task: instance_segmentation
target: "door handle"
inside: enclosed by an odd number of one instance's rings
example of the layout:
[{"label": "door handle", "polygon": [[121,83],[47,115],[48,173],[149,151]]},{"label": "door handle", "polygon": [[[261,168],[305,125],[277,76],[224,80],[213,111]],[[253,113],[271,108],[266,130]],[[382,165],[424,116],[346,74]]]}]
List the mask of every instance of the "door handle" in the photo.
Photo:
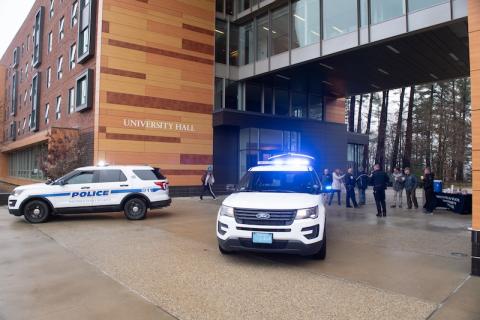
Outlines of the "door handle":
[{"label": "door handle", "polygon": [[127,187],[130,185],[126,184],[122,184],[122,185],[119,186],[121,187]]},{"label": "door handle", "polygon": [[81,189],[90,189],[90,187],[81,187]]}]

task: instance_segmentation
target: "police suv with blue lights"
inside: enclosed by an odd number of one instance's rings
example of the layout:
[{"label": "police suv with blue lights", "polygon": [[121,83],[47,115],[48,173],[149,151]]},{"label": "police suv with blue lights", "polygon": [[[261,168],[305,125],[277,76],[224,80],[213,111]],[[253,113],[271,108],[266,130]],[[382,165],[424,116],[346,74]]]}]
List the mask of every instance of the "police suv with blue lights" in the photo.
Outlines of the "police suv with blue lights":
[{"label": "police suv with blue lights", "polygon": [[17,216],[23,215],[28,222],[35,223],[41,223],[47,221],[50,216],[58,214],[123,211],[128,220],[139,220],[145,218],[147,210],[169,206],[171,202],[168,187],[168,181],[162,174],[159,169],[148,166],[115,166],[101,165],[79,168],[64,176],[54,181],[21,186],[14,189],[8,200],[8,207],[11,214]]},{"label": "police suv with blue lights", "polygon": [[217,216],[217,236],[220,252],[225,254],[237,251],[276,252],[298,254],[324,260],[326,256],[326,222],[325,209],[322,201],[320,179],[310,163],[315,159],[306,155],[294,154],[286,154],[272,157],[267,161],[249,169],[236,188],[236,191],[224,200]]}]

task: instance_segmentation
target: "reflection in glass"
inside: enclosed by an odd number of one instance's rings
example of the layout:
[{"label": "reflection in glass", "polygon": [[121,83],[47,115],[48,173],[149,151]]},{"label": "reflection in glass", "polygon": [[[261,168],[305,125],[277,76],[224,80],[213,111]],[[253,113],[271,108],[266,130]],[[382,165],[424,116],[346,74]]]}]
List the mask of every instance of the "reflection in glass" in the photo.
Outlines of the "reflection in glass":
[{"label": "reflection in glass", "polygon": [[271,55],[273,55],[288,51],[289,47],[288,38],[289,40],[288,33],[288,6],[285,6],[272,12],[272,26],[271,30],[272,44],[272,48]]},{"label": "reflection in glass", "polygon": [[367,26],[368,24],[368,0],[360,0],[360,26],[363,27]]},{"label": "reflection in glass", "polygon": [[294,117],[301,118],[306,117],[306,102],[307,104],[306,94],[302,93],[293,93],[292,96],[292,116]]},{"label": "reflection in glass", "polygon": [[319,0],[300,0],[292,3],[292,48],[304,47],[320,41],[320,29],[319,6]]},{"label": "reflection in glass", "polygon": [[253,27],[253,23],[251,22],[239,27],[239,46],[240,50],[239,54],[240,60],[240,65],[243,65],[251,63],[254,61],[254,42]]},{"label": "reflection in glass", "polygon": [[406,10],[404,0],[371,0],[371,14],[372,24],[374,24],[389,20],[404,15]]},{"label": "reflection in glass", "polygon": [[239,56],[238,39],[239,35],[238,32],[238,28],[235,24],[230,24],[229,37],[229,60],[230,65],[238,65]]},{"label": "reflection in glass", "polygon": [[215,90],[214,109],[217,110],[222,109],[223,97],[223,79],[221,78],[217,78],[216,76],[215,81]]},{"label": "reflection in glass", "polygon": [[408,0],[408,7],[410,12],[428,8],[437,5],[449,2],[449,0]]},{"label": "reflection in glass", "polygon": [[216,0],[216,12],[218,12],[223,13],[224,5],[224,0]]},{"label": "reflection in glass", "polygon": [[310,119],[319,120],[323,120],[323,100],[322,96],[318,95],[313,95],[312,93],[309,97],[309,117]]},{"label": "reflection in glass", "polygon": [[268,37],[269,29],[268,16],[264,16],[257,19],[257,55],[256,60],[259,61],[267,58],[268,56]]},{"label": "reflection in glass", "polygon": [[238,108],[238,98],[239,92],[238,87],[238,83],[234,81],[228,80],[226,80],[225,95],[225,108],[237,110]]},{"label": "reflection in glass", "polygon": [[[324,38],[327,39],[335,37],[355,31],[357,28],[357,0],[324,0],[323,4],[324,20]],[[376,0],[380,2],[384,0]]]},{"label": "reflection in glass", "polygon": [[219,63],[226,64],[226,23],[220,20],[216,20],[215,31],[215,61]]},{"label": "reflection in glass", "polygon": [[275,114],[277,115],[284,116],[288,116],[289,114],[289,109],[290,103],[289,98],[289,94],[288,90],[284,90],[276,88],[274,93],[275,99]]},{"label": "reflection in glass", "polygon": [[246,111],[255,112],[261,112],[262,98],[262,87],[258,85],[250,83],[247,82],[245,86],[246,91],[245,96],[245,109]]}]

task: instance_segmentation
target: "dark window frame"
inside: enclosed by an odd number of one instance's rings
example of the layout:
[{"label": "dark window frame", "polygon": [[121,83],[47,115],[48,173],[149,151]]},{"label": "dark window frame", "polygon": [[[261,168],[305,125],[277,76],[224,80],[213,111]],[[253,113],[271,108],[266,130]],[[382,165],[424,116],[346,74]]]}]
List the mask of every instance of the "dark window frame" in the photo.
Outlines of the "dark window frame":
[{"label": "dark window frame", "polygon": [[[93,69],[87,69],[81,74],[76,78],[75,87],[75,112],[78,112],[91,109],[93,105]],[[86,78],[87,84],[87,98],[85,104],[80,104],[81,98],[81,90],[79,90],[79,83]]]},{"label": "dark window frame", "polygon": [[41,87],[40,83],[41,79],[41,74],[42,73],[38,72],[32,78],[32,114],[30,126],[30,130],[34,132],[38,131],[39,129],[40,106],[40,91]]},{"label": "dark window frame", "polygon": [[19,63],[19,57],[18,53],[19,51],[19,47],[15,47],[13,51],[13,62],[12,66],[13,68],[17,68],[17,67]]},{"label": "dark window frame", "polygon": [[[95,47],[96,21],[96,1],[94,0],[79,0],[79,4],[78,11],[79,15],[78,22],[77,47],[77,63],[82,64],[86,62],[90,58],[94,55]],[[88,49],[84,52],[82,52],[84,46],[82,37],[85,32],[87,32],[88,38]],[[85,4],[86,1],[90,3]]]},{"label": "dark window frame", "polygon": [[12,76],[12,84],[11,101],[10,114],[11,116],[15,116],[17,112],[17,105],[18,85],[18,77],[17,72],[18,71],[14,70]]},{"label": "dark window frame", "polygon": [[33,59],[33,67],[37,69],[40,65],[42,61],[42,50],[43,36],[44,14],[44,8],[42,5],[37,11],[35,16],[34,35]]}]

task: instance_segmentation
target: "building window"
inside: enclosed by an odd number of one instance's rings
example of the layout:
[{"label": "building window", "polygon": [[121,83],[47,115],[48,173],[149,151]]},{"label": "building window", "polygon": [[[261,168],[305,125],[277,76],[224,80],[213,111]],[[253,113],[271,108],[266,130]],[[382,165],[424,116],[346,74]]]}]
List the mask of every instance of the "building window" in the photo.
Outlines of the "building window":
[{"label": "building window", "polygon": [[289,95],[289,91],[287,90],[276,88],[274,91],[275,110],[275,114],[281,116],[288,116],[289,114],[290,102]]},{"label": "building window", "polygon": [[269,21],[268,14],[257,19],[257,53],[256,60],[258,61],[266,59],[268,56],[268,43],[269,25]]},{"label": "building window", "polygon": [[23,132],[25,132],[26,126],[26,118],[24,117],[23,119],[23,123],[22,128]]},{"label": "building window", "polygon": [[88,69],[76,79],[76,98],[75,111],[82,111],[88,109],[92,107],[93,89],[92,80],[93,82],[93,70]]},{"label": "building window", "polygon": [[363,158],[364,145],[358,144],[351,144],[349,143],[347,147],[347,156],[348,166],[353,168],[356,173],[358,169],[358,168],[362,166]]},{"label": "building window", "polygon": [[29,63],[27,62],[25,66],[25,79],[28,80]]},{"label": "building window", "polygon": [[361,27],[365,27],[368,26],[369,22],[368,21],[368,1],[370,0],[360,0],[360,25]]},{"label": "building window", "polygon": [[48,37],[48,48],[47,50],[49,54],[52,50],[53,44],[53,37],[52,32],[49,32]]},{"label": "building window", "polygon": [[215,78],[215,89],[214,108],[216,110],[218,110],[223,108],[223,79],[221,78]]},{"label": "building window", "polygon": [[250,8],[253,3],[254,0],[238,0],[237,5],[237,12],[241,12]]},{"label": "building window", "polygon": [[19,54],[18,52],[19,50],[17,46],[13,51],[13,62],[12,67],[15,68],[18,66],[19,60]]},{"label": "building window", "polygon": [[47,69],[46,80],[46,84],[47,88],[50,88],[51,84],[51,67],[48,67]]},{"label": "building window", "polygon": [[45,124],[48,124],[49,122],[49,107],[50,107],[49,103],[47,103],[45,109],[45,113],[44,117],[45,121]]},{"label": "building window", "polygon": [[226,0],[225,11],[227,15],[229,15],[233,16],[234,12],[234,0]]},{"label": "building window", "polygon": [[254,61],[254,44],[253,23],[251,22],[239,27],[239,46],[240,50],[239,55],[240,59],[239,64],[243,65],[251,63]]},{"label": "building window", "polygon": [[79,22],[78,33],[77,62],[82,63],[84,62],[93,55],[94,45],[94,27],[95,19],[93,18],[94,14],[94,8],[95,0],[79,0],[79,7],[80,17]]},{"label": "building window", "polygon": [[309,96],[309,106],[308,115],[310,119],[318,120],[323,121],[324,109],[323,97],[319,95],[316,95],[312,94],[310,95]]},{"label": "building window", "polygon": [[51,19],[54,15],[54,0],[50,0],[50,4],[49,15]]},{"label": "building window", "polygon": [[32,113],[30,125],[30,129],[33,131],[38,131],[39,129],[39,121],[38,121],[40,113],[39,100],[40,102],[40,78],[41,74],[38,72],[32,79],[31,95],[32,105]]},{"label": "building window", "polygon": [[30,43],[30,35],[27,35],[26,45],[26,49],[27,53],[29,51]]},{"label": "building window", "polygon": [[234,81],[230,80],[224,80],[226,81],[225,92],[225,108],[228,109],[238,110],[239,102],[238,104],[239,96],[238,83]]},{"label": "building window", "polygon": [[70,70],[74,69],[76,65],[76,43],[72,44],[70,48],[69,61],[69,66]]},{"label": "building window", "polygon": [[263,112],[266,114],[272,114],[273,112],[273,89],[270,87],[264,85],[263,92]]},{"label": "building window", "polygon": [[226,23],[220,20],[216,20],[215,33],[215,61],[219,63],[226,64]]},{"label": "building window", "polygon": [[272,16],[271,37],[271,55],[279,54],[285,52],[289,50],[289,28],[288,15],[289,9],[287,5],[272,12]]},{"label": "building window", "polygon": [[448,3],[450,1],[448,0],[408,0],[408,6],[409,12],[411,12],[429,8],[440,4]]},{"label": "building window", "polygon": [[70,88],[69,91],[69,102],[68,113],[71,114],[75,112],[75,90],[74,88]]},{"label": "building window", "polygon": [[372,24],[376,24],[385,21],[389,20],[405,15],[406,8],[405,7],[405,0],[371,0],[371,14]]},{"label": "building window", "polygon": [[262,89],[261,85],[251,83],[247,82],[244,87],[245,87],[245,106],[244,110],[252,112],[261,112],[262,110]]},{"label": "building window", "polygon": [[37,12],[35,17],[34,34],[33,38],[34,46],[32,61],[32,65],[34,68],[38,68],[38,67],[41,63],[41,54],[43,29],[43,25],[44,7],[40,7],[40,8]]},{"label": "building window", "polygon": [[224,0],[216,0],[216,12],[223,13],[224,11]]},{"label": "building window", "polygon": [[324,0],[323,5],[323,11],[324,17],[323,21],[324,27],[324,38],[328,39],[343,35],[357,30],[357,0]]},{"label": "building window", "polygon": [[307,98],[306,94],[294,92],[293,94],[292,92],[292,116],[298,118],[304,118],[306,117],[307,103]]},{"label": "building window", "polygon": [[63,75],[63,56],[60,56],[58,59],[57,74],[57,78],[58,80],[62,79]]},{"label": "building window", "polygon": [[229,60],[230,65],[237,66],[239,62],[239,48],[238,43],[239,37],[238,26],[235,25],[231,23],[229,25]]},{"label": "building window", "polygon": [[59,38],[61,41],[64,37],[64,18],[63,16],[60,20],[59,25]]},{"label": "building window", "polygon": [[56,108],[55,110],[56,120],[59,120],[61,117],[61,107],[62,97],[60,96],[59,95],[56,99]]},{"label": "building window", "polygon": [[10,114],[13,116],[15,116],[17,111],[17,107],[18,87],[17,71],[14,71],[12,77],[12,82],[11,101],[11,105]]},{"label": "building window", "polygon": [[77,24],[78,18],[77,19],[78,11],[78,1],[74,1],[73,5],[72,3],[71,18],[71,27],[73,27]]},{"label": "building window", "polygon": [[9,176],[14,177],[29,179],[33,179],[42,180],[44,177],[42,172],[40,169],[40,162],[43,157],[47,152],[47,147],[46,143],[41,145],[37,145],[30,148],[24,149],[14,152],[8,154],[8,172]]},{"label": "building window", "polygon": [[292,3],[292,48],[304,47],[316,43],[320,42],[320,33],[319,0],[300,0]]},{"label": "building window", "polygon": [[10,134],[9,136],[11,140],[15,141],[16,140],[17,132],[16,123],[14,120],[10,125]]}]

